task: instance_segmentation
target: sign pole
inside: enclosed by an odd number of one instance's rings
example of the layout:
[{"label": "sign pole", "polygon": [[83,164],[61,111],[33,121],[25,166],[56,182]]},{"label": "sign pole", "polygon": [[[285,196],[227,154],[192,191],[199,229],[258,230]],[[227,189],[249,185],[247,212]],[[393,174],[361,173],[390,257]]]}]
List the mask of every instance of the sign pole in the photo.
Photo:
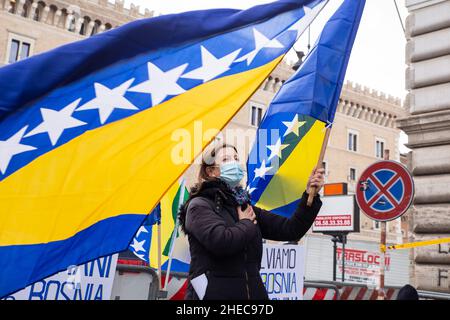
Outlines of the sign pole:
[{"label": "sign pole", "polygon": [[381,225],[381,244],[380,248],[381,254],[380,268],[379,287],[378,296],[378,300],[385,300],[385,249],[384,249],[386,245],[386,222],[382,220]]},{"label": "sign pole", "polygon": [[333,281],[336,281],[337,257],[337,242],[338,240],[337,235],[333,235],[332,239],[333,245]]},{"label": "sign pole", "polygon": [[341,237],[342,241],[342,281],[344,284],[345,280],[345,249],[346,239],[347,241],[345,233],[344,235],[343,233]]},{"label": "sign pole", "polygon": [[[327,128],[326,126],[326,131],[325,135],[321,149],[319,158],[317,163],[316,168],[322,168],[323,166],[323,162],[326,149],[329,139],[331,131],[331,127],[329,125]],[[314,197],[317,193],[317,189],[314,187],[310,187],[308,191],[308,197],[307,204],[310,208],[311,207]]]},{"label": "sign pole", "polygon": [[[386,243],[386,234],[387,230],[386,225],[386,221],[381,221],[380,246],[381,259],[380,264],[380,270],[379,285],[378,300],[385,300],[385,255],[386,249],[385,251]],[[389,150],[384,150],[384,160],[389,160]]]}]

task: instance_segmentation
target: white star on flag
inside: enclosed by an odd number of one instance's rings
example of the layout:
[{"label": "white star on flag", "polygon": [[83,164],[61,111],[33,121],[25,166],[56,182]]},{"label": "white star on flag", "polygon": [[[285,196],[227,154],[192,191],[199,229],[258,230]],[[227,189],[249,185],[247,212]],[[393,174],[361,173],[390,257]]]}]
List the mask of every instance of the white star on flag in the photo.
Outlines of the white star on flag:
[{"label": "white star on flag", "polygon": [[187,67],[188,63],[182,65],[165,72],[149,61],[147,64],[148,76],[149,80],[143,82],[129,89],[130,92],[146,93],[151,95],[152,106],[155,106],[159,104],[168,96],[173,95],[175,96],[184,93],[185,91],[177,82],[184,71]]},{"label": "white star on flag", "polygon": [[266,163],[265,160],[263,160],[260,168],[256,168],[254,171],[255,175],[254,180],[258,177],[259,178],[265,179],[266,174],[273,168],[271,167],[266,167]]},{"label": "white star on flag", "polygon": [[111,89],[99,83],[94,83],[95,93],[96,97],[85,104],[76,109],[76,111],[90,110],[94,109],[98,109],[101,124],[104,124],[115,109],[140,110],[135,106],[128,100],[124,96],[130,86],[134,82],[134,77],[118,86],[113,89]]},{"label": "white star on flag", "polygon": [[312,22],[320,11],[323,8],[327,1],[323,1],[323,3],[319,4],[312,9],[306,6],[303,7],[305,15],[293,25],[287,30],[289,31],[295,31],[297,32],[296,39],[297,40],[303,33]]},{"label": "white star on flag", "polygon": [[299,128],[303,126],[306,122],[307,121],[303,121],[299,122],[298,119],[298,115],[296,114],[293,120],[289,122],[283,122],[283,123],[287,128],[287,129],[283,136],[284,137],[291,133],[293,133],[297,136],[299,136]]},{"label": "white star on flag", "polygon": [[257,29],[253,28],[254,39],[255,43],[255,49],[242,57],[236,60],[236,62],[240,62],[246,60],[247,60],[247,65],[249,66],[253,61],[257,55],[262,49],[267,48],[283,48],[284,46],[283,44],[279,42],[276,38],[272,39],[273,40],[269,39],[260,32]]},{"label": "white star on flag", "polygon": [[258,188],[247,188],[248,193],[251,194]]},{"label": "white star on flag", "polygon": [[138,241],[135,239],[133,239],[133,243],[130,246],[136,251],[134,252],[139,252],[141,251],[146,252],[146,251],[143,246],[143,244],[144,244],[146,240]]},{"label": "white star on flag", "polygon": [[53,146],[55,146],[64,131],[64,130],[85,125],[86,123],[77,119],[72,117],[72,115],[81,100],[81,98],[74,101],[62,109],[58,111],[52,109],[42,108],[40,109],[43,120],[43,122],[41,123],[31,131],[23,137],[29,137],[41,133],[47,133]]},{"label": "white star on flag", "polygon": [[281,144],[281,139],[278,139],[278,140],[275,145],[270,145],[266,147],[271,151],[271,153],[268,159],[269,161],[276,156],[280,158],[281,160],[281,154],[284,149],[290,145]]},{"label": "white star on flag", "polygon": [[202,66],[187,73],[181,76],[184,78],[202,80],[203,82],[207,82],[229,70],[231,65],[235,60],[241,50],[241,48],[219,59],[209,52],[205,47],[201,46]]},{"label": "white star on flag", "polygon": [[148,233],[148,230],[143,226],[141,226],[138,231],[135,237],[136,237],[136,238],[140,236],[141,233]]},{"label": "white star on flag", "polygon": [[147,261],[147,260],[143,254],[138,254],[135,252],[133,252],[135,256],[136,256],[142,260]]},{"label": "white star on flag", "polygon": [[27,151],[35,150],[36,148],[28,145],[20,144],[20,142],[24,135],[28,127],[27,125],[20,130],[8,139],[4,141],[0,141],[0,170],[3,175],[6,171],[13,156],[20,154]]}]

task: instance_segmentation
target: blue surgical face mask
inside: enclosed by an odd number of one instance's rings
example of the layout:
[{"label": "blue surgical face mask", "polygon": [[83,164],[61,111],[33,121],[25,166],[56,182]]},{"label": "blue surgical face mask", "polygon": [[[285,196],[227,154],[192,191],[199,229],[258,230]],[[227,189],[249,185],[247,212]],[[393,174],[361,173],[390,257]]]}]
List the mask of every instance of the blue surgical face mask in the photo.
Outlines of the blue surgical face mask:
[{"label": "blue surgical face mask", "polygon": [[244,172],[241,166],[238,162],[228,162],[221,165],[220,166],[220,172],[221,170],[220,178],[224,181],[228,183],[231,187],[234,187],[238,185],[243,178],[244,176]]}]

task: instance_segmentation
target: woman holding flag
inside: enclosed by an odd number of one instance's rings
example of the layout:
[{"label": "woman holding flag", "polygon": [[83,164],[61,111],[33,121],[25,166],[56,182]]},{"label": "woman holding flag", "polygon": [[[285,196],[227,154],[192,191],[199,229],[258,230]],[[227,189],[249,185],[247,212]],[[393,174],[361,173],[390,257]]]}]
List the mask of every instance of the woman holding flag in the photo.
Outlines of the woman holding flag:
[{"label": "woman holding flag", "polygon": [[[308,192],[304,192],[297,208],[290,218],[280,216],[250,204],[250,196],[240,185],[244,173],[239,161],[237,150],[234,146],[223,144],[204,154],[199,174],[199,182],[192,188],[190,198],[181,208],[179,214],[182,229],[187,234],[190,246],[191,260],[189,275],[189,283],[185,298],[190,300],[205,299],[217,300],[226,299],[244,300],[249,299],[261,300],[269,298],[259,274],[263,249],[263,239],[279,241],[298,241],[309,230],[321,207],[320,195],[316,195],[311,206],[307,206]],[[318,192],[324,183],[324,169],[315,169],[310,176],[307,189],[314,186]]]}]

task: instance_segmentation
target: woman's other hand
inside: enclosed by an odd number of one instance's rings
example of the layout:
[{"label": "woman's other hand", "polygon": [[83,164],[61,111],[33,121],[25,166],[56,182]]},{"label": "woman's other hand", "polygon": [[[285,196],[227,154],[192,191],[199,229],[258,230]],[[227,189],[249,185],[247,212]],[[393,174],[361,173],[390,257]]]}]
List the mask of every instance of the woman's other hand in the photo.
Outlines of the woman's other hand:
[{"label": "woman's other hand", "polygon": [[239,220],[245,219],[248,219],[252,221],[255,225],[257,223],[256,218],[256,216],[251,205],[248,205],[246,209],[244,211],[240,205],[237,209],[239,218]]},{"label": "woman's other hand", "polygon": [[312,187],[316,188],[317,194],[323,186],[324,184],[324,177],[325,169],[323,168],[314,168],[312,172],[308,181],[307,188],[307,192],[309,192],[310,188],[311,187]]}]

